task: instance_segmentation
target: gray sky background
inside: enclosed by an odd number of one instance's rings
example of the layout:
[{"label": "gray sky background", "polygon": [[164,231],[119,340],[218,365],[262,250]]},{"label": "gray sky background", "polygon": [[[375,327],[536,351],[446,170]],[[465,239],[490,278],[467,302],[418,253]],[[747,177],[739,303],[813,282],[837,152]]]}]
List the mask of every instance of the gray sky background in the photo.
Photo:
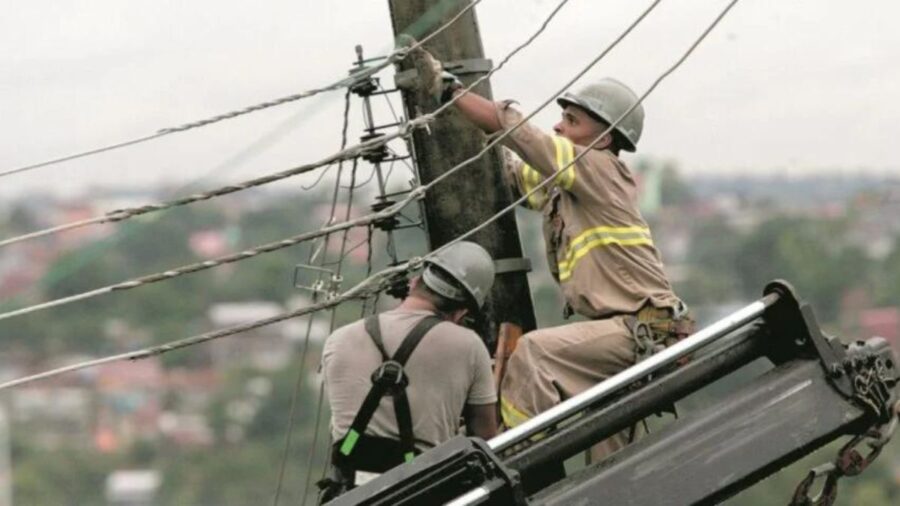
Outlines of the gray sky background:
[{"label": "gray sky background", "polygon": [[[0,23],[0,170],[144,135],[169,127],[327,84],[345,75],[355,57],[353,46],[363,44],[369,56],[388,52],[392,39],[386,0],[275,0],[260,2],[225,0],[95,0],[85,2],[2,0]],[[638,154],[678,160],[686,174],[720,171],[801,173],[866,170],[900,175],[900,150],[896,149],[900,109],[900,3],[889,0],[743,0],[682,68],[664,82],[646,102],[647,121]],[[0,179],[0,195],[12,195],[39,188],[75,194],[93,186],[183,184],[206,176],[223,182],[265,174],[326,156],[339,147],[343,92],[333,92],[263,112],[109,153]],[[529,111],[556,90],[626,27],[650,0],[571,0],[544,35],[491,80],[496,98],[515,98]],[[581,82],[609,75],[622,79],[640,93],[674,61],[724,5],[726,0],[667,0]],[[477,12],[487,56],[497,61],[537,28],[557,2],[549,0],[483,0]],[[559,115],[554,106],[537,116],[536,123],[549,128]],[[382,124],[392,121],[382,103],[375,111]],[[392,83],[391,72],[384,72],[384,83]],[[359,124],[358,106],[351,117]]]}]

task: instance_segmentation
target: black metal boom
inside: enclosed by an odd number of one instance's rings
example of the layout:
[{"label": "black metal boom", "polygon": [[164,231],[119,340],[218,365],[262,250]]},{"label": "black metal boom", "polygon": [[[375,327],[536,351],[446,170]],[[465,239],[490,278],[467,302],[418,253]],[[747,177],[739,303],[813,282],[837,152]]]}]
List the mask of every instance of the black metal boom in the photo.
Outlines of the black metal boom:
[{"label": "black metal boom", "polygon": [[[487,442],[459,437],[434,449],[331,502],[336,505],[493,504],[565,505],[570,504],[650,505],[710,504],[727,498],[816,449],[844,435],[859,435],[896,420],[896,360],[888,344],[878,337],[848,345],[821,332],[810,307],[798,300],[789,284],[780,280],[769,284],[762,299],[539,416],[526,427],[515,429]],[[690,412],[606,459],[561,479],[544,475],[544,471],[591,446],[763,356],[774,366],[704,408]],[[693,356],[687,365],[675,366],[689,354]]]}]

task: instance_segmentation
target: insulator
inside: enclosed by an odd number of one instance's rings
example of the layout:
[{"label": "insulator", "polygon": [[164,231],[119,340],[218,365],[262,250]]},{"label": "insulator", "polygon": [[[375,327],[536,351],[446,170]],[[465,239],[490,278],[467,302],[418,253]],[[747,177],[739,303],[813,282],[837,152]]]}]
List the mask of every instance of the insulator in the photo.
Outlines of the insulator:
[{"label": "insulator", "polygon": [[[385,293],[397,299],[405,299],[409,294],[409,286],[407,277],[404,275],[399,275],[390,280],[390,286],[385,291]],[[389,265],[394,266],[399,265],[398,263],[393,263]]]},{"label": "insulator", "polygon": [[369,78],[356,83],[350,87],[350,91],[355,94],[361,97],[367,97],[379,89],[376,82],[374,78]]},{"label": "insulator", "polygon": [[[389,216],[387,217],[375,220],[372,223],[374,227],[386,232],[395,230],[399,223],[399,219],[395,216]],[[377,213],[393,205],[395,201],[386,198],[382,196],[377,198],[377,201],[373,204],[371,206],[372,211]]]},{"label": "insulator", "polygon": [[[389,152],[386,144],[380,144],[366,149],[361,153],[361,157],[365,160],[371,163],[379,163],[385,160],[388,156]],[[371,134],[367,134],[360,137],[360,142],[362,143],[384,137],[385,134],[373,133]]]}]

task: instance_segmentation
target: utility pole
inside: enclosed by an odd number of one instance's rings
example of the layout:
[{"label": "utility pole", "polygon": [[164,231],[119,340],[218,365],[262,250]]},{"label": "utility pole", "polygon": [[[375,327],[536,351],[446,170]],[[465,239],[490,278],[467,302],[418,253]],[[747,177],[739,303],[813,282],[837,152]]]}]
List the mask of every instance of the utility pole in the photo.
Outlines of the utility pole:
[{"label": "utility pole", "polygon": [[[441,246],[478,225],[511,203],[511,195],[503,179],[501,155],[498,149],[493,150],[438,185],[425,195],[425,217],[431,249]],[[514,214],[510,212],[471,238],[488,250],[497,262],[498,274],[491,294],[485,306],[485,321],[478,330],[486,338],[492,351],[502,322],[512,323],[525,331],[535,329],[535,316],[526,274],[529,264],[524,260]],[[426,184],[483,149],[485,142],[484,134],[450,109],[427,129],[417,129],[413,134],[413,146],[421,183]],[[426,48],[467,85],[487,73],[491,64],[485,59],[474,8],[426,44]],[[389,0],[394,35],[404,33],[420,39],[458,14],[469,2],[461,0]],[[408,118],[432,111],[437,105],[419,103],[417,93],[403,91],[403,98]],[[490,83],[485,81],[472,90],[487,98],[491,98]],[[400,71],[415,72],[412,62],[403,62]]]}]

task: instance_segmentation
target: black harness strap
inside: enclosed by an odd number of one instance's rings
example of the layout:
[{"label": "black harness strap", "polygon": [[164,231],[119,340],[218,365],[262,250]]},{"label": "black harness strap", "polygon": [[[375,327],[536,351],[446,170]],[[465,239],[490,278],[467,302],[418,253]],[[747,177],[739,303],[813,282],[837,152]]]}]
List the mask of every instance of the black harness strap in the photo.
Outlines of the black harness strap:
[{"label": "black harness strap", "polygon": [[390,356],[388,355],[384,346],[381,334],[379,320],[377,315],[368,316],[364,321],[364,328],[378,349],[382,356],[382,360],[386,361],[390,360]]},{"label": "black harness strap", "polygon": [[436,316],[430,315],[418,322],[404,339],[392,357],[386,353],[377,316],[369,316],[364,323],[365,328],[382,356],[383,362],[372,374],[372,386],[346,435],[339,443],[337,458],[345,461],[350,457],[379,406],[381,400],[386,394],[394,397],[394,412],[397,420],[400,439],[400,448],[405,462],[411,460],[415,453],[411,411],[406,391],[409,380],[403,369],[410,356],[427,333],[442,320]]}]

